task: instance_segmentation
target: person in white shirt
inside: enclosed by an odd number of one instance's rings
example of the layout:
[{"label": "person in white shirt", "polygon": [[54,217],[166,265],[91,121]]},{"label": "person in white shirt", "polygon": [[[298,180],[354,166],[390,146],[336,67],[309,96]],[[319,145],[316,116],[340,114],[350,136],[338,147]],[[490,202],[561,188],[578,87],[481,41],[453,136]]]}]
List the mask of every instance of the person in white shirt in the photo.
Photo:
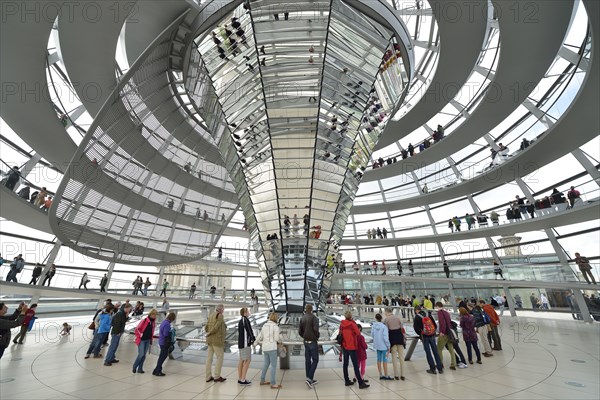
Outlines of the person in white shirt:
[{"label": "person in white shirt", "polygon": [[548,310],[549,308],[549,301],[547,297],[544,293],[541,293],[540,298],[542,309]]},{"label": "person in white shirt", "polygon": [[[282,385],[278,384],[276,379],[278,348],[278,344],[280,341],[280,331],[277,322],[279,317],[277,313],[273,312],[269,314],[269,320],[264,324],[257,339],[257,343],[261,345],[261,348],[264,355],[264,364],[262,370],[260,382],[261,385],[270,385],[272,389],[278,389],[282,388]],[[271,368],[271,375],[270,382],[266,382],[266,374],[269,367]]]}]

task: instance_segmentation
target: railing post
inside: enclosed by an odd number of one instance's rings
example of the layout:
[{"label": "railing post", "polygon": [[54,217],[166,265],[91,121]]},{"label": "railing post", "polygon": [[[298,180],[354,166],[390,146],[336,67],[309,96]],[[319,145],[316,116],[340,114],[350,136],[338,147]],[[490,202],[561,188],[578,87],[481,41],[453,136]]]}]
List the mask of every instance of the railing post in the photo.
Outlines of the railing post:
[{"label": "railing post", "polygon": [[581,290],[579,289],[576,289],[572,290],[573,294],[574,294],[575,300],[576,302],[583,319],[583,321],[591,323],[593,320],[592,316],[591,316]]},{"label": "railing post", "polygon": [[511,293],[508,285],[503,285],[504,292],[506,297],[510,314],[513,317],[517,316],[515,304],[514,300]]},{"label": "railing post", "polygon": [[458,312],[456,301],[456,299],[454,291],[453,285],[450,281],[448,284],[450,295],[450,304],[451,304],[453,308],[453,312],[456,313]]},{"label": "railing post", "polygon": [[41,274],[36,284],[36,285],[41,286],[42,286],[45,277],[51,266],[55,261],[62,244],[62,243],[58,238],[55,242],[53,247],[49,255],[45,265]]}]

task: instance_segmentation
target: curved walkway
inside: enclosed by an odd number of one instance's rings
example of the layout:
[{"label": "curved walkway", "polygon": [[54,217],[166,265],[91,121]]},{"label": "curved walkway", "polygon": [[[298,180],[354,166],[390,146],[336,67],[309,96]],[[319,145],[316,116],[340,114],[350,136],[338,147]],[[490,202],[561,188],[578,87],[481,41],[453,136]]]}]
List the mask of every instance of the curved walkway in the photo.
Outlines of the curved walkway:
[{"label": "curved walkway", "polygon": [[[531,173],[531,169],[526,166],[534,166],[538,169],[558,159],[568,152],[578,148],[598,135],[600,131],[600,116],[596,109],[600,101],[600,93],[597,89],[600,85],[600,23],[599,19],[590,18],[593,36],[592,41],[593,50],[586,77],[581,89],[576,98],[555,125],[548,129],[545,134],[531,144],[526,150],[522,151],[510,158],[500,166],[480,175],[475,178],[453,186],[433,192],[396,201],[367,205],[355,205],[352,209],[352,214],[370,213],[405,209],[422,205],[424,203],[432,204],[483,190],[490,189]],[[594,2],[584,2],[588,16],[598,12],[598,5]],[[580,121],[585,121],[589,126],[582,130]],[[389,167],[379,169],[384,170]]]},{"label": "curved walkway", "polygon": [[[464,85],[479,57],[488,25],[487,1],[476,1],[468,3],[454,3],[453,7],[457,8],[456,14],[458,18],[450,18],[443,0],[429,0],[437,24],[440,36],[439,57],[437,68],[429,86],[419,101],[404,115],[398,120],[390,120],[387,125],[377,145],[376,150],[392,144],[409,134],[440,112],[455,95],[458,90]],[[469,11],[469,7],[478,11],[474,13]]]},{"label": "curved walkway", "polygon": [[[84,1],[77,5],[83,9],[90,9],[90,16],[82,12],[76,12],[62,15],[58,22],[58,29],[60,44],[60,53],[70,79],[82,103],[92,118],[96,115],[117,84],[115,72],[115,57],[119,36],[125,20],[135,3],[117,2],[104,2]],[[91,10],[98,10],[100,17],[94,19],[90,24]],[[89,87],[94,89],[94,96],[92,99],[88,94]]]},{"label": "curved walkway", "polygon": [[479,238],[487,236],[512,235],[523,232],[527,232],[591,221],[598,218],[600,214],[600,201],[590,204],[563,211],[559,211],[529,219],[525,219],[519,222],[508,223],[496,226],[491,225],[487,227],[469,230],[463,230],[460,232],[448,232],[429,235],[415,236],[410,236],[410,231],[401,232],[401,234],[406,234],[406,237],[379,239],[342,239],[341,245],[347,246],[379,247],[420,243],[432,243],[454,241],[475,238]]},{"label": "curved walkway", "polygon": [[364,176],[364,182],[387,178],[419,169],[443,159],[476,141],[485,133],[490,131],[505,119],[523,102],[536,86],[533,82],[539,82],[552,64],[563,42],[573,9],[573,1],[537,2],[536,23],[531,23],[525,18],[514,18],[511,2],[498,2],[493,4],[498,8],[501,39],[501,52],[496,72],[489,89],[480,103],[460,126],[440,142],[422,153],[417,153],[408,159],[385,167],[367,171]]},{"label": "curved walkway", "polygon": [[[2,118],[29,146],[61,171],[65,170],[77,147],[60,122],[51,100],[51,90],[47,88],[46,71],[46,57],[49,37],[58,9],[54,7],[45,7],[43,17],[36,22],[32,17],[22,18],[20,12],[4,15],[0,28],[0,46],[2,53],[0,64],[4,97],[0,111]],[[18,6],[26,7],[24,3]]]},{"label": "curved walkway", "polygon": [[320,383],[313,389],[306,388],[303,367],[287,370],[277,370],[277,378],[284,388],[272,391],[268,386],[259,385],[262,356],[254,354],[248,376],[253,385],[245,386],[236,384],[237,370],[232,366],[225,366],[222,373],[228,380],[224,383],[205,383],[203,365],[176,360],[167,360],[164,366],[166,377],[156,377],[150,373],[156,364],[156,350],[146,357],[144,374],[131,374],[131,367],[138,351],[130,335],[122,340],[117,353],[121,363],[108,367],[102,366],[102,360],[83,359],[90,340],[87,319],[68,320],[74,327],[71,336],[61,338],[57,335],[64,318],[38,322],[27,337],[24,345],[12,345],[7,349],[1,362],[0,394],[4,400],[23,399],[216,399],[224,400],[243,399],[399,399],[598,399],[600,391],[597,378],[600,373],[597,350],[600,345],[597,326],[567,321],[503,317],[501,328],[503,351],[494,353],[494,358],[483,358],[483,364],[455,371],[448,370],[442,375],[425,374],[426,362],[420,344],[411,361],[406,363],[405,381],[379,381],[375,363],[376,358],[372,350],[368,351],[366,377],[372,387],[360,391],[356,386],[344,387],[341,366],[337,361],[329,362],[323,357],[315,375]]}]

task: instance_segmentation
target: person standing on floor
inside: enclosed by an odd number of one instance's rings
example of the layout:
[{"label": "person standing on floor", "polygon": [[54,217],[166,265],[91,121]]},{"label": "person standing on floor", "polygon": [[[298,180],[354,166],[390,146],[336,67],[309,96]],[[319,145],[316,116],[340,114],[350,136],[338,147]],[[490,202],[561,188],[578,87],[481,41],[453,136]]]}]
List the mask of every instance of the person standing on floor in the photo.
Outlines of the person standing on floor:
[{"label": "person standing on floor", "polygon": [[113,363],[118,363],[119,361],[116,357],[116,352],[119,346],[120,341],[121,337],[124,332],[127,319],[132,308],[132,304],[126,303],[122,309],[120,310],[113,316],[111,324],[112,328],[111,333],[111,342],[104,361],[104,366],[112,366]]},{"label": "person standing on floor", "polygon": [[451,361],[450,370],[456,370],[456,357],[454,349],[454,345],[452,341],[450,336],[452,327],[450,314],[443,308],[443,304],[440,302],[436,302],[438,320],[439,336],[437,344],[437,349],[440,359],[443,365],[443,350],[446,346],[451,355]]},{"label": "person standing on floor", "polygon": [[[205,369],[206,382],[225,382],[227,379],[221,376],[221,372],[224,356],[224,350],[226,327],[223,314],[224,312],[224,307],[222,303],[216,306],[215,312],[210,315],[207,323],[205,326],[206,336],[206,340],[208,347],[208,351]],[[212,366],[213,358],[215,354],[217,358],[215,368],[215,375],[212,374]]]},{"label": "person standing on floor", "polygon": [[[22,323],[20,328],[20,332],[17,334],[13,340],[13,344],[23,344],[23,341],[29,329],[29,325],[32,320],[35,316],[35,311],[38,305],[34,303],[26,310],[25,317]],[[27,306],[22,306],[25,307]]]},{"label": "person standing on floor", "polygon": [[487,339],[487,334],[490,329],[489,325],[491,321],[489,317],[485,312],[478,304],[471,308],[470,314],[474,317],[476,331],[482,343],[483,349],[483,353],[484,357],[493,357],[492,349]]},{"label": "person standing on floor", "polygon": [[352,314],[350,311],[346,311],[345,318],[340,324],[339,331],[342,336],[342,345],[341,343],[343,358],[343,373],[346,386],[350,386],[355,383],[349,379],[348,368],[350,358],[352,361],[354,372],[359,385],[359,389],[365,389],[371,386],[363,381],[360,374],[358,361],[356,352],[357,348],[357,337],[361,334],[356,323],[352,318]]},{"label": "person standing on floor", "polygon": [[[367,351],[368,347],[365,340],[364,336],[362,334],[362,327],[360,324],[356,324],[361,334],[357,338],[357,351],[356,349],[360,373],[360,376],[364,383],[368,383],[368,380],[364,379],[364,376],[366,371]],[[357,382],[357,377],[353,378],[353,382]]]},{"label": "person standing on floor", "polygon": [[311,388],[319,382],[313,378],[319,361],[319,351],[317,342],[320,336],[319,327],[319,320],[312,312],[314,307],[310,304],[307,304],[305,308],[305,313],[301,319],[299,327],[299,336],[303,338],[304,342],[305,356],[306,385]]},{"label": "person standing on floor", "polygon": [[138,347],[138,355],[133,365],[133,373],[144,373],[143,366],[146,356],[149,352],[151,347],[154,334],[156,317],[158,313],[156,309],[152,309],[148,314],[146,318],[142,319],[135,329],[135,342]]},{"label": "person standing on floor", "polygon": [[17,308],[13,314],[9,316],[6,316],[8,309],[6,305],[2,302],[0,305],[0,360],[3,355],[5,350],[10,343],[11,335],[11,329],[16,327],[21,326],[26,317],[26,314],[28,310],[27,306],[24,304]]},{"label": "person standing on floor", "polygon": [[426,314],[418,304],[415,308],[415,316],[413,322],[413,327],[416,333],[420,338],[423,344],[429,366],[427,373],[434,374],[443,373],[443,368],[437,348],[435,337],[437,327],[433,318],[430,314]]},{"label": "person standing on floor", "polygon": [[[261,349],[264,356],[264,362],[261,374],[260,385],[270,385],[272,389],[281,389],[283,385],[277,384],[276,375],[278,344],[280,341],[280,330],[277,324],[278,318],[278,314],[272,311],[269,315],[268,321],[264,324],[257,339],[257,343],[261,345]],[[270,382],[266,382],[266,373],[270,366],[271,370],[271,377]]]},{"label": "person standing on floor", "polygon": [[189,293],[189,299],[193,299],[194,297],[197,286],[196,286],[195,282],[191,285]]},{"label": "person standing on floor", "polygon": [[466,344],[469,364],[473,364],[472,351],[474,349],[476,356],[476,361],[478,364],[482,364],[481,359],[481,354],[477,344],[478,340],[477,338],[477,334],[475,330],[475,320],[473,316],[469,314],[468,310],[463,307],[459,307],[460,319],[460,325],[462,329],[463,337]]},{"label": "person standing on floor", "polygon": [[164,362],[167,358],[169,353],[169,348],[171,345],[171,324],[175,321],[176,317],[175,312],[170,312],[167,316],[162,322],[159,328],[159,342],[160,352],[155,369],[153,370],[152,375],[157,376],[165,376],[166,374],[162,372],[162,367]]},{"label": "person standing on floor", "polygon": [[500,319],[497,313],[491,304],[486,304],[484,300],[480,300],[479,302],[482,309],[486,313],[490,320],[490,329],[487,335],[487,339],[491,346],[493,340],[492,349],[498,351],[502,350],[501,342],[500,337],[498,330],[498,326],[500,325]]},{"label": "person standing on floor", "polygon": [[246,379],[247,372],[251,362],[251,346],[255,343],[255,338],[249,318],[250,312],[248,308],[245,307],[240,309],[240,315],[241,317],[238,323],[238,342],[239,356],[240,358],[238,364],[238,384],[243,385],[249,385],[252,383]]},{"label": "person standing on floor", "polygon": [[[405,380],[404,372],[405,368],[404,355],[404,349],[406,344],[405,331],[399,318],[393,314],[392,308],[385,308],[385,316],[384,323],[388,329],[389,333],[390,350],[394,373],[394,380]],[[398,370],[398,361],[400,365],[400,370]]]},{"label": "person standing on floor", "polygon": [[379,374],[381,380],[393,380],[388,374],[388,362],[387,357],[390,351],[389,331],[386,325],[382,323],[382,315],[378,313],[375,316],[376,321],[372,325],[373,346],[377,353],[377,367]]}]

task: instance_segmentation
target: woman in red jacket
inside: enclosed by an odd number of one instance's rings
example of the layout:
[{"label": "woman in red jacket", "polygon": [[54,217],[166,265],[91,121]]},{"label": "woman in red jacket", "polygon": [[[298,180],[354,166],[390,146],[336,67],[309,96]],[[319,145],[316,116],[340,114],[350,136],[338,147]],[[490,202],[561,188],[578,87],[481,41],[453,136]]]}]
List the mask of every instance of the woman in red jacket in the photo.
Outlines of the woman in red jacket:
[{"label": "woman in red jacket", "polygon": [[352,318],[352,313],[348,310],[345,314],[345,320],[342,320],[339,329],[343,339],[342,343],[343,363],[343,371],[345,383],[346,386],[350,386],[355,383],[349,379],[348,370],[349,359],[352,359],[353,366],[355,375],[358,381],[360,389],[364,389],[370,386],[363,381],[359,369],[359,364],[357,355],[358,341],[358,336],[360,336],[360,332],[356,323]]},{"label": "woman in red jacket", "polygon": [[146,356],[150,350],[155,329],[155,322],[157,314],[157,309],[152,309],[146,318],[142,319],[135,329],[135,342],[138,347],[138,355],[133,365],[133,373],[144,373],[143,366]]}]

